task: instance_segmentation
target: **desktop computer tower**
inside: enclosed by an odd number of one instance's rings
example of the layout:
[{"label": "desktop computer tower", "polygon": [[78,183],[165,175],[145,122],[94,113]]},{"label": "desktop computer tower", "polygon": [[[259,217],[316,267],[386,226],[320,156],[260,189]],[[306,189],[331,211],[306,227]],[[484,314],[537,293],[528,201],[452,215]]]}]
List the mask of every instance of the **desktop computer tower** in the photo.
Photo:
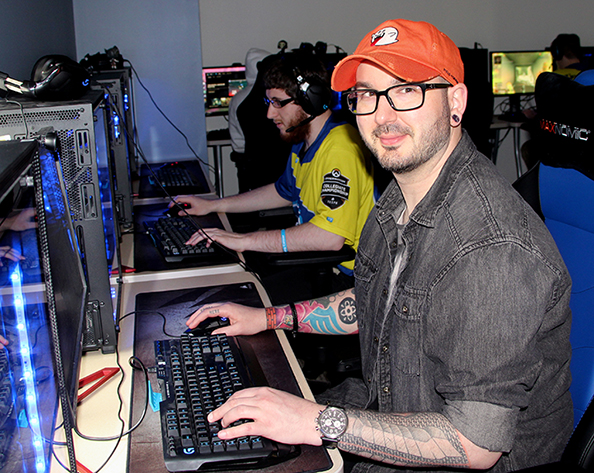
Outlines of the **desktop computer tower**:
[{"label": "desktop computer tower", "polygon": [[116,325],[120,287],[120,277],[116,283],[113,295],[110,280],[119,270],[119,238],[117,216],[113,204],[114,189],[111,170],[105,100],[101,92],[92,91],[80,99],[61,102],[41,102],[25,98],[17,97],[0,104],[0,138],[17,140],[37,138],[49,128],[57,133],[59,144],[59,156],[67,192],[68,204],[79,247],[81,260],[87,282],[89,294],[85,319],[83,350],[88,351],[101,349],[103,353],[114,353],[117,341]]},{"label": "desktop computer tower", "polygon": [[120,225],[128,230],[133,224],[133,198],[131,178],[130,156],[133,156],[130,149],[133,145],[133,132],[129,89],[129,70],[116,70],[95,73],[91,79],[91,88],[104,93],[107,112],[106,116],[110,135],[110,150],[112,157],[112,162],[115,192],[114,201]]}]

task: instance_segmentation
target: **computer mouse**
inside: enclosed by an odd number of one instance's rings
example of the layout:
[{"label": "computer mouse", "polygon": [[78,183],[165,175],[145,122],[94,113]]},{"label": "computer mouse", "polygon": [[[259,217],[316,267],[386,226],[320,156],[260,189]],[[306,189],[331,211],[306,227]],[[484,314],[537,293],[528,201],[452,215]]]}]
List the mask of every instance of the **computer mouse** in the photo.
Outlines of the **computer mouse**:
[{"label": "computer mouse", "polygon": [[[185,203],[176,203],[176,204],[166,210],[164,213],[167,217],[175,217],[179,216],[181,212],[185,209],[190,208],[190,205]],[[183,216],[187,215],[184,213],[182,213],[182,217]]]},{"label": "computer mouse", "polygon": [[212,317],[208,318],[202,322],[195,328],[186,330],[186,333],[190,333],[196,336],[206,335],[210,335],[214,330],[220,327],[224,327],[230,325],[229,319],[225,317]]}]

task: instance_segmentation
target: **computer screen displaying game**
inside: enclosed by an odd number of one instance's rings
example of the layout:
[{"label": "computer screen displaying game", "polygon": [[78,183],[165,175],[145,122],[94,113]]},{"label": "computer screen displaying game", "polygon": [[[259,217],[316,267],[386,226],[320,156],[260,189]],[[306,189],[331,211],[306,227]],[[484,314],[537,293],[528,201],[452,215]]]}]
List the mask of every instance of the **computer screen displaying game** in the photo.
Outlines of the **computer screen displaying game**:
[{"label": "computer screen displaying game", "polygon": [[509,116],[520,116],[521,111],[520,96],[534,94],[537,77],[544,72],[553,72],[553,58],[550,51],[510,51],[498,52],[492,51],[490,55],[491,59],[491,74],[492,92],[495,97],[502,96],[509,96],[510,104]]},{"label": "computer screen displaying game", "polygon": [[553,69],[553,59],[550,51],[509,51],[505,52],[491,52],[492,89],[494,95],[533,94],[534,90],[536,79],[541,72],[551,72]]},{"label": "computer screen displaying game", "polygon": [[246,86],[245,66],[241,65],[234,65],[230,66],[206,67],[202,70],[205,107],[205,115],[223,115],[228,113],[230,101],[237,92]]}]

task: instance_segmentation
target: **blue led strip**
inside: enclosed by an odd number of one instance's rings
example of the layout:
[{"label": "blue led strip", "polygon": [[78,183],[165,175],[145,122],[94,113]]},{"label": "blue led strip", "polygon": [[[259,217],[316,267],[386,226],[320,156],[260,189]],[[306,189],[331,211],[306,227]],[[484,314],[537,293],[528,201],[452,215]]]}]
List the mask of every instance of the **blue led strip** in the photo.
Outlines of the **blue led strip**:
[{"label": "blue led strip", "polygon": [[35,458],[35,467],[37,472],[46,472],[46,462],[44,448],[44,440],[41,432],[40,417],[38,406],[38,399],[36,391],[35,371],[33,367],[31,347],[28,334],[28,326],[24,308],[25,306],[25,300],[22,291],[22,274],[18,265],[10,275],[10,279],[13,291],[13,304],[15,311],[17,324],[18,346],[21,359],[22,369],[22,380],[24,384],[24,395],[27,417],[30,429]]}]

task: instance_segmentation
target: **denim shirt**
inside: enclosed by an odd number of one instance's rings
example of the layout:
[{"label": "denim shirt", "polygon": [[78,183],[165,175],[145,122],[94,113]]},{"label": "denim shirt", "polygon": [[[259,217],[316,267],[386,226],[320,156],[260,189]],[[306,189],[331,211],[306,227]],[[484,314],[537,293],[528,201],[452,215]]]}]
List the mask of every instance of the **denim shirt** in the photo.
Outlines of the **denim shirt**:
[{"label": "denim shirt", "polygon": [[[464,134],[431,189],[414,210],[401,235],[405,250],[399,276],[391,289],[390,278],[398,243],[396,222],[405,205],[400,189],[395,182],[390,185],[372,212],[363,231],[355,266],[355,288],[365,388],[368,399],[360,406],[386,412],[439,412],[446,416],[463,435],[481,447],[505,453],[491,471],[502,472],[558,459],[572,430],[569,360],[571,351],[569,341],[571,317],[569,302],[571,281],[567,270],[552,238],[541,220]],[[390,466],[361,463],[354,471],[391,471]]]}]

